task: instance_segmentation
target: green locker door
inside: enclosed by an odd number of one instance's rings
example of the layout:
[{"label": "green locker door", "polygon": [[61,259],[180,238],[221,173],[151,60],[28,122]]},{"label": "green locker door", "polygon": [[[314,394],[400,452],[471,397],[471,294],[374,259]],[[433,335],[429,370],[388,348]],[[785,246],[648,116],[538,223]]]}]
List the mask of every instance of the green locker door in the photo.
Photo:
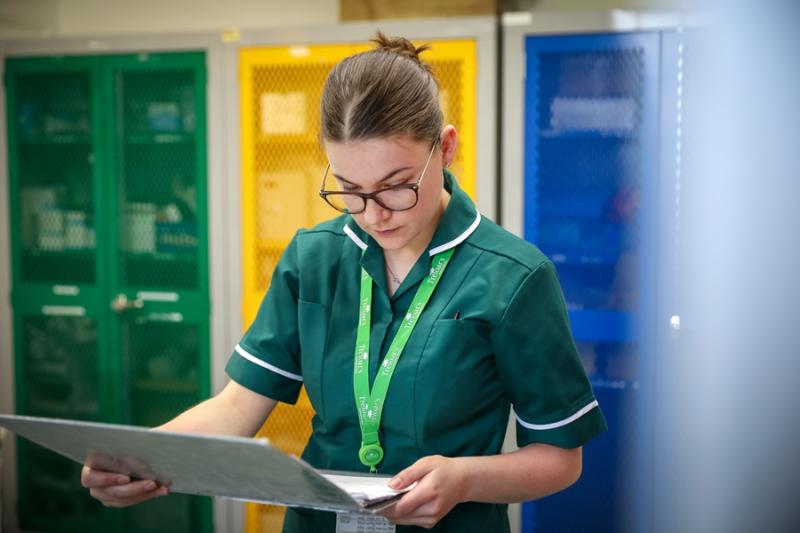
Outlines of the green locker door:
[{"label": "green locker door", "polygon": [[[210,389],[206,182],[205,59],[202,53],[10,59],[6,63],[15,347],[16,411],[21,414],[155,426],[208,396]],[[19,440],[19,512],[22,528],[43,531],[211,531],[211,499],[175,495],[125,510],[105,509],[79,486],[79,465]]]},{"label": "green locker door", "polygon": [[[107,58],[104,64],[105,93],[110,100],[109,130],[113,132],[108,164],[117,177],[109,182],[107,201],[113,214],[109,251],[110,304],[115,314],[110,324],[113,360],[119,365],[120,387],[118,396],[119,422],[144,426],[159,425],[207,397],[210,391],[209,348],[209,322],[206,194],[205,59],[202,53],[145,54]],[[186,532],[211,531],[211,499],[173,495],[124,510],[123,523],[124,530]]]},{"label": "green locker door", "polygon": [[[100,361],[98,345],[100,326],[95,311],[76,305],[48,305],[38,307],[18,305],[15,335],[23,363],[17,370],[18,384],[17,398],[21,401],[18,411],[27,415],[77,419],[96,420],[100,418]],[[70,531],[105,530],[101,526],[107,511],[82,488],[79,483],[80,465],[29,442],[18,439],[19,506],[18,511],[22,527],[27,530],[46,531]]]},{"label": "green locker door", "polygon": [[[104,216],[98,180],[99,108],[96,60],[92,58],[38,58],[7,61],[6,72],[10,191],[10,214],[15,345],[15,396],[18,414],[89,420],[105,420],[111,415],[103,399],[109,388],[99,377],[108,372],[101,354],[108,329],[107,314],[102,309],[105,274],[99,250],[104,236],[101,224],[96,223]],[[71,530],[94,529],[103,516],[103,509],[77,482],[80,466],[43,449],[19,440],[19,514],[22,528],[37,530]]]}]

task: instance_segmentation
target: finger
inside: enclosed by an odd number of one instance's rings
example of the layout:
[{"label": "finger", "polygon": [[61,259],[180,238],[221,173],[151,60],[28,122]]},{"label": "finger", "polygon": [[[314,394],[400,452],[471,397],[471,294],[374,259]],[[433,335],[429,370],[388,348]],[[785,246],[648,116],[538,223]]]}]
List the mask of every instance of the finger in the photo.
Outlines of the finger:
[{"label": "finger", "polygon": [[430,528],[437,524],[441,518],[440,516],[421,512],[391,521],[397,525],[407,525],[420,526],[426,528]]},{"label": "finger", "polygon": [[417,508],[413,513],[395,519],[389,518],[393,523],[400,525],[409,525],[420,526],[426,528],[431,528],[437,524],[442,518],[445,515],[439,511],[437,502],[429,502]]},{"label": "finger", "polygon": [[105,506],[109,507],[120,508],[134,505],[159,497],[164,496],[168,494],[166,487],[161,487],[154,491],[140,495],[141,496],[122,499],[111,498],[103,494],[97,494],[104,489],[91,489],[92,496],[101,501]]},{"label": "finger", "polygon": [[87,488],[98,488],[128,484],[131,480],[129,476],[122,474],[97,470],[84,466],[81,473],[81,484]]},{"label": "finger", "polygon": [[397,525],[404,525],[421,527],[425,529],[431,529],[436,525],[437,521],[432,518],[413,518],[415,519],[403,520],[393,522]]},{"label": "finger", "polygon": [[396,503],[379,511],[378,515],[379,514],[392,522],[396,522],[400,515],[396,513],[395,509]]},{"label": "finger", "polygon": [[436,494],[431,491],[426,483],[422,482],[413,489],[407,493],[394,504],[391,509],[393,516],[400,517],[405,517],[416,513],[419,508],[436,497]]},{"label": "finger", "polygon": [[435,456],[430,456],[420,459],[410,466],[400,472],[391,479],[388,484],[390,488],[400,490],[407,487],[424,476],[435,468],[436,460]]},{"label": "finger", "polygon": [[424,503],[414,510],[412,515],[417,522],[434,520],[435,521],[443,515],[442,510],[443,511],[441,502],[433,500]]},{"label": "finger", "polygon": [[[149,490],[142,490],[142,485],[146,488],[150,486],[143,482],[137,482],[123,487],[112,487],[100,489],[91,489],[90,494],[95,498],[99,500],[105,505],[111,507],[124,507],[137,504],[150,499],[167,495],[169,491],[168,487],[164,486],[158,486]],[[134,484],[134,487],[129,486]]]},{"label": "finger", "polygon": [[102,488],[102,493],[110,498],[122,500],[137,498],[141,496],[155,491],[158,487],[157,483],[152,480],[141,480],[122,485],[110,486]]}]

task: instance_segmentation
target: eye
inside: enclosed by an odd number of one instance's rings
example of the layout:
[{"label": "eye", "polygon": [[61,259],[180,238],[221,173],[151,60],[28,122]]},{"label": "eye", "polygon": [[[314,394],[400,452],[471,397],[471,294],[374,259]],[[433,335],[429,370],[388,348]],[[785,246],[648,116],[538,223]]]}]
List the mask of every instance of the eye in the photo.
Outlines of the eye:
[{"label": "eye", "polygon": [[339,188],[340,191],[345,192],[352,192],[356,191],[360,189],[360,187],[350,183],[342,181],[337,180],[337,184]]},{"label": "eye", "polygon": [[391,188],[406,184],[413,178],[409,177],[405,177],[407,178],[400,179],[390,183],[384,188]]}]

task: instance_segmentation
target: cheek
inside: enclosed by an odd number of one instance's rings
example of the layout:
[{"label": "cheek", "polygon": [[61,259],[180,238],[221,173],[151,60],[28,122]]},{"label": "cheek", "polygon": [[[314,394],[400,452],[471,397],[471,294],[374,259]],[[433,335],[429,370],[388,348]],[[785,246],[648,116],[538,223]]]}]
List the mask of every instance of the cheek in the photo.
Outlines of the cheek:
[{"label": "cheek", "polygon": [[370,225],[366,224],[363,218],[363,213],[359,214],[355,214],[351,216],[356,223],[362,230],[367,231],[369,226]]},{"label": "cheek", "polygon": [[436,210],[441,200],[443,187],[435,182],[425,183],[422,190],[420,190],[418,207],[425,214],[430,214]]}]

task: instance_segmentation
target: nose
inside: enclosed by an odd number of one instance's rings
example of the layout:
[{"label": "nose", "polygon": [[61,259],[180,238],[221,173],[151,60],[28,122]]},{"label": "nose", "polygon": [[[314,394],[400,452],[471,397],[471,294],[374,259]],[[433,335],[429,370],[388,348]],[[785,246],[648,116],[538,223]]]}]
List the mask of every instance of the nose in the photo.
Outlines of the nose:
[{"label": "nose", "polygon": [[373,225],[386,219],[392,212],[380,206],[377,202],[372,199],[367,199],[365,210],[362,214],[366,223],[370,225]]}]

